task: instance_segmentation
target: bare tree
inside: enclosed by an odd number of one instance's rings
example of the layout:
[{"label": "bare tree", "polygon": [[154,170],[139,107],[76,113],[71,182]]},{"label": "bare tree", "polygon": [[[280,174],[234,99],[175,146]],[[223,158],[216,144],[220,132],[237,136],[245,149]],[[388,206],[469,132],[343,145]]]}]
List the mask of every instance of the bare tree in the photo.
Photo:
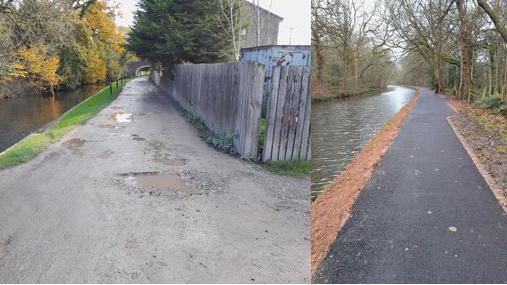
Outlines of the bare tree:
[{"label": "bare tree", "polygon": [[499,14],[500,13],[495,12],[491,6],[490,6],[486,0],[477,0],[478,5],[486,12],[494,24],[497,30],[502,37],[505,42],[507,42],[507,26],[504,22]]},{"label": "bare tree", "polygon": [[242,4],[240,0],[216,0],[220,9],[220,15],[217,15],[217,19],[219,24],[222,28],[227,36],[232,47],[232,57],[235,61],[239,61],[240,51],[240,32],[244,25],[242,19]]}]

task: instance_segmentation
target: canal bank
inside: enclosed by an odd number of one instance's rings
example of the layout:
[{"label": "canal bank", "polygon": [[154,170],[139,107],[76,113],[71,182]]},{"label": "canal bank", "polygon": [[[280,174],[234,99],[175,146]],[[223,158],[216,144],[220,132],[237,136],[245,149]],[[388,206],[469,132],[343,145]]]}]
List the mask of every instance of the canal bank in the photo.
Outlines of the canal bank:
[{"label": "canal bank", "polygon": [[373,95],[358,96],[312,104],[312,187],[312,198],[315,199],[325,188],[357,155],[383,126],[393,116],[415,96],[415,90],[400,86],[390,86],[388,91]]},{"label": "canal bank", "polygon": [[31,133],[36,132],[61,116],[73,107],[95,94],[102,89],[105,85],[87,85],[78,89],[70,91],[57,91],[54,96],[46,96],[30,94],[31,95],[22,95],[14,96],[0,100],[0,152],[13,145]]},{"label": "canal bank", "polygon": [[114,84],[104,88],[99,92],[89,97],[66,112],[58,119],[53,121],[46,129],[42,129],[39,133],[35,132],[23,138],[22,140],[0,153],[0,169],[2,169],[20,164],[28,161],[36,156],[45,149],[52,143],[59,141],[63,136],[77,126],[83,124],[115,99],[124,86],[129,80],[128,78],[120,84]]}]

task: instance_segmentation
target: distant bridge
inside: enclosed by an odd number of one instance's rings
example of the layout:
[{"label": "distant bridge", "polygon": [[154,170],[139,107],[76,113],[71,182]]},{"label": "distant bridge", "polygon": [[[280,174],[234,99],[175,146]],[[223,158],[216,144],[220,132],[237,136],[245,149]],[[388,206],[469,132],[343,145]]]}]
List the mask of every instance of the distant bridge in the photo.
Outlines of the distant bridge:
[{"label": "distant bridge", "polygon": [[151,63],[148,61],[143,61],[145,60],[141,61],[131,62],[127,63],[127,70],[125,73],[125,75],[130,76],[137,76],[140,71],[151,69]]}]

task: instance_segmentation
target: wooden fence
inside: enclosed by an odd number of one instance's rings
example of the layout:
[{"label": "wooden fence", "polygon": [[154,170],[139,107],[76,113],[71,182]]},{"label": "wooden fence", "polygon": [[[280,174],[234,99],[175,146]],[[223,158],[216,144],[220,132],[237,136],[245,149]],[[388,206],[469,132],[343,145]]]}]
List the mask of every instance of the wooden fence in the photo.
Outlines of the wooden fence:
[{"label": "wooden fence", "polygon": [[311,95],[310,88],[310,67],[306,66],[278,66],[273,70],[271,86],[271,93],[269,97],[267,105],[266,124],[266,139],[263,152],[263,161],[296,160],[311,160],[310,133]]},{"label": "wooden fence", "polygon": [[232,137],[237,151],[242,158],[256,158],[258,149],[258,135],[263,93],[263,84],[265,76],[265,69],[263,65],[253,62],[230,64],[189,64],[177,65],[171,74],[161,74],[155,71],[153,75],[153,81],[164,90],[186,110],[200,117],[208,128],[215,133],[225,137]]}]

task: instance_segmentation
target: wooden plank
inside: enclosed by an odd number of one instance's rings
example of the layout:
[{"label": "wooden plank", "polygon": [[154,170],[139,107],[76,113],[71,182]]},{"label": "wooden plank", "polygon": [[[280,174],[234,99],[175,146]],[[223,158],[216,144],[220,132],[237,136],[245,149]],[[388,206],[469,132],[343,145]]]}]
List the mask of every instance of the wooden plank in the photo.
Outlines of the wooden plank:
[{"label": "wooden plank", "polygon": [[307,91],[307,96],[305,116],[303,124],[302,142],[299,158],[308,160],[311,159],[311,123],[310,125],[311,119],[311,79],[306,83],[308,92]]},{"label": "wooden plank", "polygon": [[272,147],[271,160],[276,161],[278,160],[278,156],[280,148],[280,141],[282,125],[283,111],[287,89],[288,77],[288,69],[285,67],[281,67],[280,78],[278,96],[276,112],[274,126],[273,146]]},{"label": "wooden plank", "polygon": [[249,151],[248,156],[253,159],[257,159],[258,145],[258,136],[260,119],[261,115],[264,92],[265,67],[260,64],[256,63],[253,67],[254,71],[254,79],[252,83],[252,93],[250,99],[250,103],[249,107],[250,111],[249,124],[248,128],[250,133]]},{"label": "wooden plank", "polygon": [[297,121],[297,128],[295,136],[295,142],[291,158],[291,160],[306,159],[306,155],[302,159],[301,154],[301,149],[303,137],[304,130],[304,123],[307,115],[308,117],[309,115],[307,112],[307,106],[309,93],[308,91],[311,74],[309,68],[304,68],[302,72],[303,72],[302,77],[300,97],[300,103],[298,108]]},{"label": "wooden plank", "polygon": [[245,120],[246,98],[248,95],[249,91],[247,82],[249,81],[249,77],[247,65],[243,64],[239,64],[239,74],[240,78],[239,83],[238,106],[238,111],[236,121],[235,132],[237,136],[236,141],[237,149],[242,157],[245,150],[244,140],[245,142]]},{"label": "wooden plank", "polygon": [[288,134],[287,145],[284,160],[291,160],[294,146],[295,142],[295,134],[298,126],[297,125],[298,109],[300,104],[301,92],[302,75],[303,71],[302,66],[291,66],[290,68],[294,69],[294,83],[290,106],[289,109],[287,130]]},{"label": "wooden plank", "polygon": [[263,162],[271,160],[271,156],[273,145],[274,133],[276,117],[279,91],[280,77],[281,67],[278,66],[273,69],[271,82],[272,86],[271,89],[271,93],[268,99],[267,105],[266,120],[266,138],[264,143],[263,158]]},{"label": "wooden plank", "polygon": [[280,138],[279,150],[277,160],[285,160],[285,153],[287,148],[288,136],[288,129],[290,117],[290,107],[291,107],[294,88],[294,84],[295,70],[294,68],[286,67],[288,69],[287,86],[287,90],[285,93],[285,98],[282,115],[281,133]]}]

